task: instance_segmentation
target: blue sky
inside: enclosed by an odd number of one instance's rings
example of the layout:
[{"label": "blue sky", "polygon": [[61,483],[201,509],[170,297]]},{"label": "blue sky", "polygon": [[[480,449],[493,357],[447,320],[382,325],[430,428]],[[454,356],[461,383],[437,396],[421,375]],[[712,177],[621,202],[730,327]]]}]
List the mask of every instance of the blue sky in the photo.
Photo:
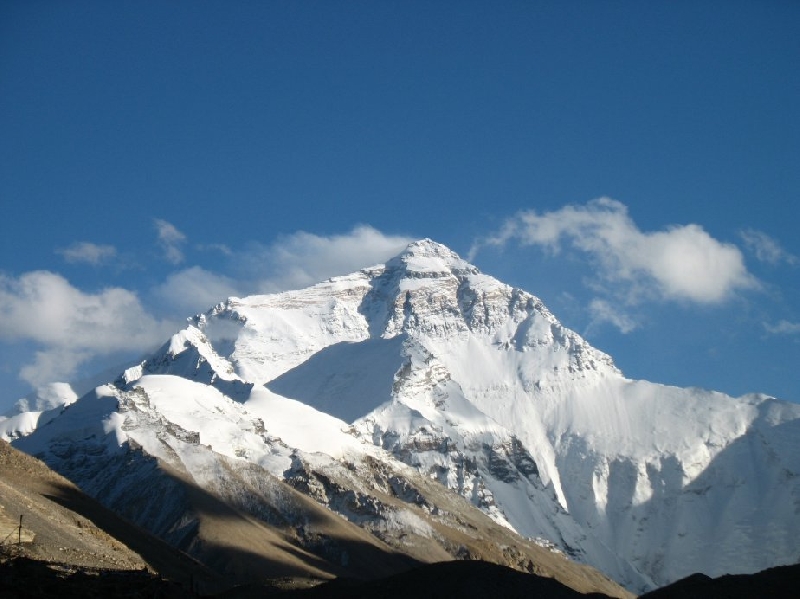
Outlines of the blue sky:
[{"label": "blue sky", "polygon": [[538,295],[562,321],[612,356],[628,377],[715,389],[736,395],[756,390],[800,402],[797,369],[800,359],[800,35],[800,2],[724,2],[88,2],[6,1],[0,9],[0,410],[47,380],[77,378],[137,356],[163,341],[187,317],[227,297],[301,286],[387,258],[410,239],[429,237],[446,244],[488,273]]}]

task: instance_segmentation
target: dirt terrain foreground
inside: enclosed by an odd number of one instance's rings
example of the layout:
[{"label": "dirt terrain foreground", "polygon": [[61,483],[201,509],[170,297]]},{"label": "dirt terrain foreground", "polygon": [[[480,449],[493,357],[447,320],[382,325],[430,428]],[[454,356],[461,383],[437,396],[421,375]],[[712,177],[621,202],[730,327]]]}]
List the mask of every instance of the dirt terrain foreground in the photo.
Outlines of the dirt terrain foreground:
[{"label": "dirt terrain foreground", "polygon": [[[21,557],[52,565],[63,572],[87,569],[118,571],[145,571],[154,572],[183,584],[207,585],[214,587],[218,584],[217,577],[202,565],[109,511],[38,460],[16,450],[0,440],[0,528],[3,532],[1,550],[5,557]],[[22,542],[18,543],[19,515],[23,516]]]}]

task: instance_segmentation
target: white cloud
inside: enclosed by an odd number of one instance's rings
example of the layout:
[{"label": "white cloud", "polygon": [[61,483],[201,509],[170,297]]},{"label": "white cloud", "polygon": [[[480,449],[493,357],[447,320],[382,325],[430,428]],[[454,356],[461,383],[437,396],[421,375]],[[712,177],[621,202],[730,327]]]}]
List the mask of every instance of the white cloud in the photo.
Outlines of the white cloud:
[{"label": "white cloud", "polygon": [[225,256],[231,256],[235,253],[225,244],[217,243],[211,244],[199,244],[195,246],[197,250],[204,251],[215,251]]},{"label": "white cloud", "polygon": [[755,255],[758,260],[772,265],[776,265],[782,262],[792,265],[800,264],[800,258],[791,254],[783,249],[778,242],[763,232],[753,229],[747,229],[739,233],[746,246]]},{"label": "white cloud", "polygon": [[739,290],[759,287],[758,281],[746,270],[741,252],[736,246],[718,241],[697,224],[674,226],[661,231],[643,232],[635,224],[622,203],[608,198],[600,198],[582,206],[567,206],[556,211],[539,214],[535,211],[525,211],[508,220],[498,233],[473,246],[472,255],[484,245],[500,246],[514,240],[527,245],[538,245],[558,254],[563,245],[584,252],[590,257],[600,282],[617,285],[617,294],[633,303],[652,297],[710,304],[723,301]]},{"label": "white cloud", "polygon": [[228,277],[211,272],[200,267],[196,266],[169,275],[165,281],[153,290],[154,296],[164,304],[168,311],[175,312],[183,316],[189,316],[206,310],[233,295],[242,295],[237,284]]},{"label": "white cloud", "polygon": [[169,325],[154,318],[144,310],[135,293],[121,288],[109,288],[93,294],[87,294],[75,288],[63,276],[45,271],[34,271],[15,278],[0,275],[0,339],[10,341],[33,341],[43,348],[37,353],[35,363],[25,366],[20,373],[23,378],[35,386],[57,379],[70,378],[80,364],[91,357],[104,353],[129,350],[143,350],[165,339],[171,330]]},{"label": "white cloud", "polygon": [[800,334],[800,322],[793,322],[782,320],[775,325],[771,325],[767,323],[764,323],[764,327],[769,333],[783,335],[795,335]]},{"label": "white cloud", "polygon": [[154,223],[158,232],[158,236],[159,244],[164,252],[164,256],[171,264],[180,264],[184,259],[182,248],[186,240],[186,236],[173,225],[162,219],[154,219]]},{"label": "white cloud", "polygon": [[[153,289],[152,293],[166,312],[188,316],[207,309],[231,296],[244,296],[257,293],[270,293],[309,286],[334,276],[350,273],[361,268],[383,262],[402,251],[413,239],[401,236],[386,235],[371,227],[362,225],[345,234],[329,236],[320,236],[302,231],[281,237],[269,245],[253,244],[246,250],[239,251],[224,247],[232,276],[223,275],[195,266],[173,273],[162,283]],[[216,246],[202,246],[206,249],[223,250]]]},{"label": "white cloud", "polygon": [[76,242],[66,248],[57,250],[57,253],[61,254],[67,263],[87,263],[96,266],[108,261],[116,256],[116,249],[110,245],[100,245],[88,242]]},{"label": "white cloud", "polygon": [[34,362],[25,365],[20,369],[19,377],[35,388],[40,388],[44,385],[58,381],[66,381],[72,377],[80,365],[91,357],[91,352],[79,351],[57,347],[46,350],[36,352]]},{"label": "white cloud", "polygon": [[[233,276],[223,275],[195,266],[173,273],[162,283],[153,289],[152,294],[160,302],[164,311],[183,316],[188,316],[207,309],[231,296],[244,296],[257,293],[270,293],[309,286],[336,275],[346,274],[364,267],[384,262],[404,249],[413,239],[407,237],[387,235],[369,226],[361,225],[344,234],[329,236],[321,236],[301,231],[281,237],[269,245],[253,244],[246,250],[239,251],[224,247]],[[202,246],[206,249],[223,249],[216,246]]]},{"label": "white cloud", "polygon": [[303,287],[322,281],[332,276],[346,274],[362,268],[386,261],[404,249],[413,239],[407,237],[386,235],[370,226],[362,225],[356,227],[349,233],[327,237],[301,231],[281,238],[268,246],[256,246],[249,252],[244,267],[260,274],[259,291],[264,293]]},{"label": "white cloud", "polygon": [[591,317],[589,328],[604,323],[608,323],[618,329],[621,333],[625,334],[629,333],[638,328],[638,325],[632,317],[627,314],[616,309],[608,302],[599,298],[595,298],[590,302],[589,309]]}]

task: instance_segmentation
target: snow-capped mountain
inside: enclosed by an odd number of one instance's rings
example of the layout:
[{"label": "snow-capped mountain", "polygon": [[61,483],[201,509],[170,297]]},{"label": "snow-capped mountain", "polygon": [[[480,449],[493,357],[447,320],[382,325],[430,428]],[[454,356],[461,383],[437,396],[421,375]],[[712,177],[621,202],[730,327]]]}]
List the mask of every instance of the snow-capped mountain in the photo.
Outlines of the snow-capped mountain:
[{"label": "snow-capped mountain", "polygon": [[[228,300],[194,319],[151,357],[67,407],[50,409],[49,424],[14,442],[19,448],[39,456],[92,494],[180,546],[203,543],[194,509],[181,502],[158,503],[154,484],[141,489],[142,476],[157,463],[170,465],[173,478],[185,479],[250,514],[269,513],[268,522],[280,522],[303,551],[315,551],[294,491],[343,516],[379,541],[416,559],[490,555],[520,568],[539,547],[549,547],[595,567],[635,592],[670,582],[699,570],[713,576],[795,562],[800,548],[800,406],[757,395],[734,399],[723,394],[626,379],[609,357],[563,326],[535,296],[486,276],[444,246],[423,239],[388,262],[297,291]],[[348,553],[340,541],[334,560],[341,566]],[[7,437],[19,435],[9,420],[0,423]]]}]

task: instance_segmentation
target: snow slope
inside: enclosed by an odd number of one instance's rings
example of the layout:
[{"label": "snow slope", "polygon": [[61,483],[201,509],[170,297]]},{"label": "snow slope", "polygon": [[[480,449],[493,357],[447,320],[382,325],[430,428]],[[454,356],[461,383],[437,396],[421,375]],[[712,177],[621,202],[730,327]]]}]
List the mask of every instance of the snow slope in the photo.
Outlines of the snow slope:
[{"label": "snow slope", "polygon": [[[712,576],[794,562],[800,548],[800,521],[794,512],[800,503],[800,406],[757,395],[735,398],[709,391],[677,388],[626,379],[609,357],[560,324],[537,297],[483,274],[445,247],[423,239],[386,263],[301,290],[272,295],[231,298],[199,316],[141,365],[127,370],[111,387],[97,389],[95,401],[114,395],[116,403],[146,405],[150,425],[137,420],[135,442],[151,455],[188,469],[199,483],[213,485],[220,467],[196,464],[198,443],[229,459],[257,465],[279,478],[305,485],[313,495],[307,466],[345,477],[335,464],[385,464],[395,472],[403,464],[470,501],[501,527],[555,548],[601,570],[634,591],[665,584],[699,570]],[[43,427],[16,444],[30,452],[48,454],[60,441],[44,429],[81,431],[75,405],[56,418],[64,425]],[[131,430],[130,415],[111,409],[91,416],[118,447],[125,443]],[[163,429],[168,426],[187,432],[188,447],[163,444]],[[319,483],[328,490],[317,498],[337,510],[329,483]],[[398,523],[411,521],[395,515],[381,521]],[[28,423],[14,434],[28,432],[35,424]],[[347,517],[357,519],[351,505]]]}]

